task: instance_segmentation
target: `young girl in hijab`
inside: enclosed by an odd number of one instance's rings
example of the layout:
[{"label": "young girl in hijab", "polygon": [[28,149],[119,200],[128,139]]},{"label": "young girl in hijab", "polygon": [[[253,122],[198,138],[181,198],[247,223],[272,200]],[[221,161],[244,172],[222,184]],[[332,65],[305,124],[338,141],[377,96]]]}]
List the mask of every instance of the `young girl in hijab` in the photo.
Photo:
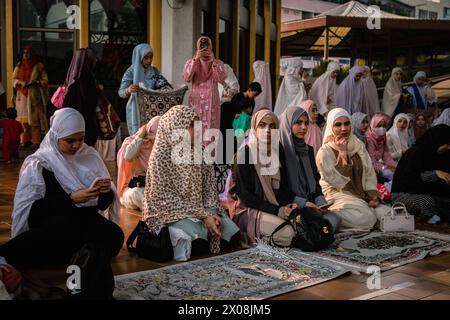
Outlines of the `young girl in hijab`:
[{"label": "young girl in hijab", "polygon": [[84,48],[75,50],[66,78],[65,85],[67,86],[66,93],[63,104],[63,107],[70,107],[79,111],[82,115],[86,123],[85,138],[85,143],[90,146],[95,146],[98,136],[98,126],[96,110],[98,104],[97,85],[94,73],[94,68],[97,62],[97,58],[94,51],[89,48]]},{"label": "young girl in hijab", "polygon": [[380,105],[377,88],[375,83],[373,79],[370,67],[364,65],[363,70],[363,76],[361,80],[363,90],[362,107],[362,112],[370,116],[380,112]]},{"label": "young girl in hijab", "polygon": [[414,82],[411,86],[407,88],[407,91],[412,95],[413,99],[413,104],[415,108],[419,110],[426,111],[428,108],[428,104],[426,94],[425,84],[426,80],[426,73],[423,71],[418,71],[414,77],[413,82]]},{"label": "young girl in hijab", "polygon": [[340,70],[340,66],[339,63],[331,61],[327,67],[327,71],[315,80],[309,93],[310,100],[313,100],[318,108],[319,113],[322,115],[326,114],[332,109],[336,106],[336,97],[337,91],[339,86],[337,85],[336,80]]},{"label": "young girl in hijab", "polygon": [[309,119],[308,129],[305,138],[305,143],[313,148],[314,156],[315,157],[322,144],[323,138],[323,134],[321,130],[317,124],[316,124],[318,116],[318,112],[317,107],[312,100],[306,100],[300,104],[300,107],[306,111]]},{"label": "young girl in hijab", "polygon": [[[252,116],[250,135],[248,144],[240,148],[235,159],[232,178],[233,184],[230,189],[229,198],[229,207],[234,220],[241,230],[241,241],[244,246],[255,246],[257,238],[268,239],[276,227],[282,224],[296,206],[293,202],[295,195],[288,190],[286,177],[281,174],[279,162],[279,146],[278,137],[275,130],[279,128],[279,122],[277,116],[270,111],[262,109]],[[275,242],[280,245],[290,246],[295,231],[289,226],[287,226],[274,235]]]},{"label": "young girl in hijab", "polygon": [[302,80],[303,70],[303,63],[300,57],[296,57],[284,60],[281,67],[284,77],[279,90],[275,106],[274,113],[280,116],[288,106],[298,106],[302,101],[306,100],[308,96],[306,91],[305,86]]},{"label": "young girl in hijab", "polygon": [[338,230],[340,223],[340,218],[333,213],[328,212],[327,203],[323,194],[322,189],[319,183],[320,179],[320,175],[317,169],[313,148],[307,144],[305,139],[309,128],[309,118],[307,112],[303,109],[299,107],[290,107],[281,115],[280,134],[281,147],[280,154],[280,158],[283,174],[287,179],[289,188],[295,195],[293,202],[301,209],[307,208],[314,211],[317,214],[325,214],[322,216],[331,223],[334,232]]},{"label": "young girl in hijab", "polygon": [[158,79],[162,78],[165,83],[170,86],[160,73],[160,72],[157,68],[152,66],[153,56],[153,50],[148,43],[143,43],[136,46],[133,51],[132,60],[132,65],[127,70],[123,76],[121,84],[118,93],[121,98],[128,99],[126,110],[127,123],[129,134],[133,135],[141,128],[139,110],[137,99],[137,93],[139,90],[141,83],[145,88],[154,90],[159,88],[157,85]]},{"label": "young girl in hijab", "polygon": [[396,116],[394,120],[393,125],[386,135],[388,148],[393,160],[398,161],[401,157],[411,146],[409,140],[408,128],[410,121],[409,116],[403,113],[401,113]]},{"label": "young girl in hijab", "polygon": [[352,129],[355,136],[364,143],[365,146],[367,146],[367,141],[366,134],[369,127],[369,116],[365,114],[360,112],[357,112],[352,115]]},{"label": "young girl in hijab", "polygon": [[[144,194],[143,217],[150,230],[158,233],[163,226],[168,226],[173,247],[175,260],[184,261],[190,259],[191,255],[197,255],[199,248],[208,248],[213,253],[218,253],[220,249],[220,238],[230,245],[239,241],[239,229],[226,214],[221,214],[213,166],[205,164],[203,160],[202,148],[194,144],[194,122],[199,120],[196,112],[189,106],[178,105],[173,107],[161,117],[154,146],[149,161],[146,177],[146,182]],[[180,136],[180,131],[185,134]],[[174,136],[178,138],[174,142]],[[200,164],[195,162],[201,160]]]},{"label": "young girl in hijab", "polygon": [[[8,263],[19,269],[24,268],[68,264],[72,256],[87,243],[94,245],[109,259],[117,255],[122,246],[124,235],[117,223],[119,222],[119,211],[116,193],[104,163],[96,151],[84,143],[85,123],[81,113],[71,108],[64,108],[56,111],[50,121],[51,127],[37,151],[25,159],[22,166],[15,196],[12,217],[12,239],[0,247],[0,256],[4,257]],[[102,274],[111,277],[106,279],[112,279],[112,272],[110,266],[107,270],[103,270]],[[112,297],[112,291],[107,293]]]},{"label": "young girl in hijab", "polygon": [[394,177],[392,188],[392,196],[394,201],[399,201],[405,204],[409,212],[425,219],[432,224],[442,221],[450,222],[450,127],[443,123],[428,130],[421,138],[417,140],[416,144],[403,155],[397,167]]},{"label": "young girl in hijab", "polygon": [[329,210],[336,213],[342,220],[340,230],[345,231],[353,230],[364,231],[370,231],[381,217],[390,211],[389,207],[380,204],[377,186],[377,180],[371,159],[363,143],[353,135],[351,125],[351,117],[348,112],[341,108],[335,108],[328,114],[326,131],[324,137],[324,144],[318,153],[316,160],[321,177],[320,184],[327,200],[331,205]]},{"label": "young girl in hijab", "polygon": [[125,139],[117,155],[118,175],[117,186],[118,184],[118,193],[121,202],[126,208],[134,210],[142,210],[142,206],[144,194],[145,180],[145,176],[147,169],[149,160],[153,147],[160,118],[161,117],[157,116],[144,126],[134,135]]},{"label": "young girl in hijab", "polygon": [[392,181],[393,176],[397,163],[392,157],[389,151],[386,139],[386,129],[388,122],[388,120],[384,114],[377,114],[372,118],[368,132],[366,133],[367,143],[367,150],[372,161],[372,164],[378,177],[380,177]]},{"label": "young girl in hijab", "polygon": [[361,112],[362,108],[363,90],[361,79],[363,75],[363,68],[359,66],[355,66],[350,69],[349,75],[342,81],[337,92],[336,101],[336,105],[341,108],[343,108],[348,111],[351,115],[356,112]]},{"label": "young girl in hijab", "polygon": [[220,129],[220,98],[218,88],[218,83],[223,83],[227,76],[226,70],[222,61],[215,58],[212,48],[212,42],[210,38],[206,37],[200,37],[197,42],[197,50],[194,58],[187,61],[184,67],[183,77],[185,81],[192,84],[189,99],[189,103],[199,116],[203,126],[203,133],[209,129]]},{"label": "young girl in hijab", "polygon": [[423,112],[418,112],[415,116],[415,120],[413,124],[414,134],[416,141],[422,137],[429,128],[428,120],[425,113]]},{"label": "young girl in hijab", "polygon": [[48,77],[44,65],[38,61],[38,57],[32,46],[24,46],[22,58],[15,68],[12,76],[13,86],[15,90],[14,101],[15,106],[18,115],[17,120],[23,124],[24,131],[21,135],[21,144],[27,146],[32,143],[37,147],[41,141],[41,134],[48,131],[48,125],[46,113],[48,100]]}]

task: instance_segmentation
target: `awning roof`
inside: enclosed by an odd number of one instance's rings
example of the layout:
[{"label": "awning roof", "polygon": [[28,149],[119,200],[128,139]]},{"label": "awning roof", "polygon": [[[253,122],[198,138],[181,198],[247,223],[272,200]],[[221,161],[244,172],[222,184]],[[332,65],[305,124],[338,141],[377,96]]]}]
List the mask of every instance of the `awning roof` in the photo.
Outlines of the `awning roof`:
[{"label": "awning roof", "polygon": [[[338,51],[347,50],[351,47],[357,45],[362,47],[370,45],[367,43],[362,43],[354,44],[348,35],[355,29],[373,36],[370,41],[372,46],[387,46],[387,37],[397,43],[409,41],[417,35],[419,38],[411,40],[419,40],[425,38],[424,45],[429,45],[425,33],[428,33],[428,38],[433,38],[439,42],[450,42],[450,21],[442,20],[419,20],[392,14],[381,11],[380,28],[371,30],[367,28],[368,17],[371,12],[367,13],[367,6],[356,1],[352,1],[330,10],[314,18],[310,19],[283,23],[281,27],[282,49],[282,54],[294,56],[317,55],[323,54],[325,44],[326,28],[328,28],[329,34],[329,51],[337,50]],[[397,38],[386,34],[394,30],[403,31]],[[428,31],[436,31],[431,37]],[[404,33],[405,30],[411,31],[409,35]]]}]

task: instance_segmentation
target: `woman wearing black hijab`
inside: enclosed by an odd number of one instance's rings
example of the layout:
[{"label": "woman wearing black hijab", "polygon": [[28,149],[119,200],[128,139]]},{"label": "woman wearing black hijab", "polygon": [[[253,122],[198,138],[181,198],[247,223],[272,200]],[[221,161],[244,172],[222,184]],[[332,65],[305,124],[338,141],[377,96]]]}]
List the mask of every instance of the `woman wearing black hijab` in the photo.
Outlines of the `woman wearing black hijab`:
[{"label": "woman wearing black hijab", "polygon": [[422,217],[428,219],[428,223],[434,224],[440,221],[450,221],[450,127],[444,124],[430,128],[416,143],[416,144],[405,153],[398,164],[393,180],[392,191],[393,200],[403,202],[406,206],[409,212]]},{"label": "woman wearing black hijab", "polygon": [[95,79],[93,70],[97,62],[97,58],[95,52],[89,48],[83,48],[75,51],[66,77],[65,84],[67,87],[67,92],[64,99],[63,107],[70,107],[75,109],[81,113],[85,121],[86,126],[85,137],[85,143],[90,146],[95,146],[98,136],[98,125],[96,112],[96,108],[98,104],[97,88],[97,84]]}]

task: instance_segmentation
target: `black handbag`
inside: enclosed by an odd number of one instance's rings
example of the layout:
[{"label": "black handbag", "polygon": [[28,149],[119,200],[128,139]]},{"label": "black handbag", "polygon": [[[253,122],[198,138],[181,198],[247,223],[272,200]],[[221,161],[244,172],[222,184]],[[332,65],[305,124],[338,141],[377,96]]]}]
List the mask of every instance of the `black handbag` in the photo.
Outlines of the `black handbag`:
[{"label": "black handbag", "polygon": [[283,223],[275,229],[270,237],[270,243],[280,247],[273,239],[274,235],[287,225],[291,225],[295,231],[295,235],[290,246],[290,247],[294,247],[306,252],[312,252],[324,249],[334,242],[334,235],[331,224],[328,220],[324,219],[321,214],[314,209],[306,207],[302,209],[296,209],[292,211],[287,221]]},{"label": "black handbag", "polygon": [[[171,261],[173,258],[173,248],[168,227],[166,226],[162,228],[158,235],[150,231],[147,225],[144,221],[140,221],[133,232],[132,232],[127,240],[127,247],[128,251],[137,253],[140,257],[154,261],[163,262]],[[133,244],[137,237],[136,247],[133,247]]]}]

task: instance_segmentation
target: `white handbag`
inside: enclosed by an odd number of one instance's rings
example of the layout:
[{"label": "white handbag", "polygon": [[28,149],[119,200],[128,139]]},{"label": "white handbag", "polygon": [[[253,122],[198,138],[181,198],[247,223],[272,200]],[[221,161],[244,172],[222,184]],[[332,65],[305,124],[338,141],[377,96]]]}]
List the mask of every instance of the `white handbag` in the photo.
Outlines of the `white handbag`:
[{"label": "white handbag", "polygon": [[380,225],[380,230],[383,232],[410,232],[415,230],[415,223],[414,216],[409,214],[404,204],[399,202],[397,202],[392,205],[390,213],[391,214],[387,214],[381,218]]}]

